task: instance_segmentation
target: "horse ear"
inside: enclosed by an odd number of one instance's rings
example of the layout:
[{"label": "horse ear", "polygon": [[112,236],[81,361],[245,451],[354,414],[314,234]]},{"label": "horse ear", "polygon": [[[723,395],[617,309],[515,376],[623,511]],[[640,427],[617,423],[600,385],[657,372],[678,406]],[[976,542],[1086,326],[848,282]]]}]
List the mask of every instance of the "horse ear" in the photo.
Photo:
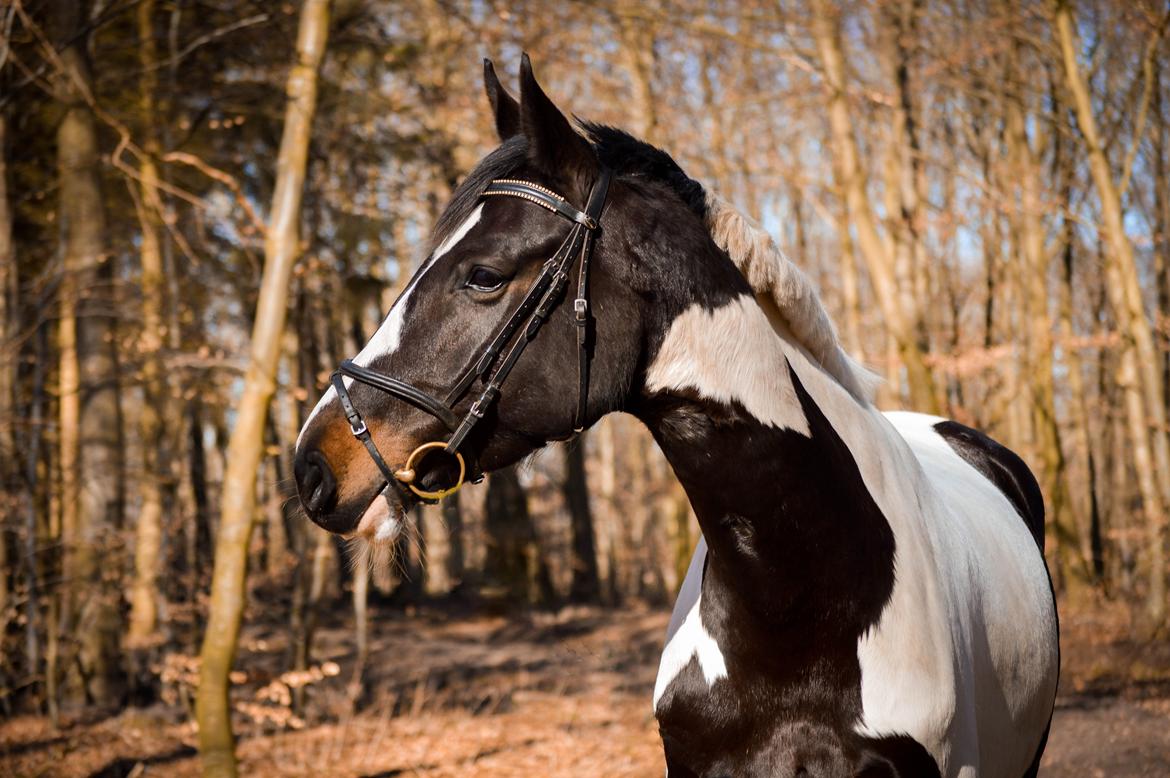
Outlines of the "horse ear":
[{"label": "horse ear", "polygon": [[520,70],[521,96],[521,126],[529,144],[529,160],[536,167],[553,177],[565,180],[582,191],[595,176],[599,166],[597,158],[591,145],[571,124],[545,93],[536,80],[528,54],[523,54]]},{"label": "horse ear", "polygon": [[494,115],[497,132],[502,142],[520,133],[520,107],[518,103],[506,90],[501,84],[490,59],[485,58],[483,62],[484,70],[484,87]]}]

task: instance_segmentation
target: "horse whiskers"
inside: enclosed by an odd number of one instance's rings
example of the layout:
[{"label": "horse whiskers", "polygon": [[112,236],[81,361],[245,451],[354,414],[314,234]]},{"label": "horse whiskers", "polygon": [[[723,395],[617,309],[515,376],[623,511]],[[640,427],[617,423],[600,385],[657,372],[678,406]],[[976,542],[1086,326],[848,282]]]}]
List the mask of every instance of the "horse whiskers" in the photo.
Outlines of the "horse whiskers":
[{"label": "horse whiskers", "polygon": [[398,552],[403,544],[410,544],[409,548],[420,561],[425,564],[425,550],[416,521],[410,513],[404,511],[400,518],[395,519],[399,525],[399,534],[391,541],[372,541],[366,537],[353,537],[345,539],[346,554],[350,572],[355,573],[364,565],[372,576],[383,570],[392,569],[401,579],[410,580],[409,571],[405,563],[406,554]]},{"label": "horse whiskers", "polygon": [[[425,563],[421,532],[418,526],[418,514],[407,513],[402,520],[403,528],[398,540],[403,544],[409,544],[409,550],[420,562],[420,567]],[[404,580],[410,580],[410,572],[406,565],[406,553],[394,554],[394,561],[396,565],[398,575]],[[392,553],[398,550],[398,543],[389,544]]]}]

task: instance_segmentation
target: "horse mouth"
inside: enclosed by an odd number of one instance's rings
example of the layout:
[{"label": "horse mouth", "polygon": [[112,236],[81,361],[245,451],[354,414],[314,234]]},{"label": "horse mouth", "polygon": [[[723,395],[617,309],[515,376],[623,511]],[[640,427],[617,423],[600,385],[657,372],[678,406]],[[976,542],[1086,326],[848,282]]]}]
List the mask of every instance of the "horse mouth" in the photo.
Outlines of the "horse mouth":
[{"label": "horse mouth", "polygon": [[386,483],[375,494],[363,512],[355,528],[347,537],[362,539],[377,545],[393,543],[406,525],[407,512],[410,506],[406,504],[401,493],[393,484]]}]

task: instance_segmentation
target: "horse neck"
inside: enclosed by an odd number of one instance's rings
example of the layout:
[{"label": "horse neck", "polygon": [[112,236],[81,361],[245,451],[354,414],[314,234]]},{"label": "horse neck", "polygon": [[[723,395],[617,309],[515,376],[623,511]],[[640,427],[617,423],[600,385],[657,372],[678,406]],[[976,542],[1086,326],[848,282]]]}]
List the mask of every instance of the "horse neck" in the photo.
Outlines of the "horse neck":
[{"label": "horse neck", "polygon": [[[693,308],[674,320],[647,374],[648,399],[641,416],[662,448],[689,497],[710,550],[703,588],[705,598],[718,597],[727,616],[768,628],[818,628],[851,631],[874,622],[893,585],[893,533],[862,477],[855,448],[865,457],[901,455],[889,443],[881,417],[871,406],[855,399],[813,362],[782,328],[778,331],[751,297],[744,296],[713,310]],[[848,429],[848,445],[838,430]]]}]

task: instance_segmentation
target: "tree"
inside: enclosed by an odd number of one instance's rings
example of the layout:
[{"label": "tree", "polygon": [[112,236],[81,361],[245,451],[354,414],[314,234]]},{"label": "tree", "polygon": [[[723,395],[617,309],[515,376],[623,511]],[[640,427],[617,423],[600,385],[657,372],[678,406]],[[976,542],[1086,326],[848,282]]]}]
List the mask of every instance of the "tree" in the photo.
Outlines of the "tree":
[{"label": "tree", "polygon": [[59,217],[63,262],[59,295],[60,317],[58,328],[61,485],[61,539],[63,550],[63,579],[60,634],[77,643],[66,647],[68,660],[62,665],[72,679],[75,666],[81,674],[67,685],[75,699],[97,700],[105,704],[117,702],[121,694],[119,591],[101,557],[121,521],[123,468],[112,256],[107,245],[105,208],[100,178],[100,155],[96,121],[92,108],[92,83],[86,51],[88,34],[81,6],[72,0],[59,0],[50,12],[54,40],[62,43],[57,90],[65,111],[56,133],[59,182]]},{"label": "tree", "polygon": [[237,772],[230,718],[229,677],[236,650],[244,606],[248,547],[254,520],[257,474],[262,456],[268,408],[274,389],[287,310],[287,294],[293,265],[299,253],[299,222],[312,122],[316,106],[318,72],[325,52],[329,18],[329,0],[305,0],[300,16],[295,60],[288,75],[284,126],[277,163],[277,173],[265,243],[265,265],[252,333],[248,368],[229,444],[207,626],[201,651],[200,683],[196,703],[200,750],[205,776],[235,776]]},{"label": "tree", "polygon": [[[1170,502],[1170,434],[1162,384],[1161,363],[1154,344],[1151,322],[1147,316],[1132,243],[1126,233],[1121,197],[1103,147],[1089,91],[1080,67],[1074,15],[1069,0],[1056,0],[1054,23],[1067,84],[1088,157],[1090,173],[1101,204],[1102,236],[1109,248],[1105,255],[1105,287],[1122,336],[1121,368],[1118,380],[1122,388],[1134,463],[1149,535],[1150,577],[1146,611],[1154,624],[1160,625],[1166,617],[1166,579],[1164,541],[1167,506]],[[1169,14],[1154,34],[1161,37],[1165,32]]]},{"label": "tree", "polygon": [[541,555],[526,493],[517,475],[517,466],[513,465],[493,472],[489,479],[485,505],[486,551],[484,565],[484,580],[488,587],[497,591],[505,600],[517,603],[547,603],[554,598],[547,568]]},{"label": "tree", "polygon": [[[16,318],[15,309],[17,282],[15,257],[12,238],[12,215],[7,183],[7,115],[0,110],[0,504],[6,514],[15,515],[17,511],[17,482],[19,463],[17,452],[15,429],[15,391],[18,363],[15,345]],[[10,588],[7,571],[14,566],[9,551],[8,537],[0,530],[0,571],[0,609],[0,626],[7,630],[10,596]]]},{"label": "tree", "polygon": [[845,68],[846,61],[840,33],[840,11],[827,0],[815,0],[812,4],[814,34],[822,62],[827,100],[834,169],[844,195],[850,222],[856,233],[857,244],[869,268],[870,278],[888,329],[906,371],[911,404],[916,411],[937,413],[938,409],[933,380],[920,340],[921,312],[916,306],[906,311],[900,301],[893,248],[878,230],[860,161],[846,89]]},{"label": "tree", "polygon": [[570,600],[577,602],[596,602],[600,596],[600,582],[597,560],[595,535],[587,485],[584,440],[580,439],[564,446],[565,452],[565,478],[563,491],[571,519],[571,532],[572,538]]},{"label": "tree", "polygon": [[1084,580],[1084,568],[1075,563],[1075,531],[1070,525],[1070,509],[1060,428],[1056,414],[1052,326],[1048,288],[1049,252],[1046,246],[1042,196],[1039,188],[1043,181],[1037,152],[1033,147],[1043,145],[1043,130],[1034,130],[1039,137],[1034,145],[1027,130],[1027,107],[1021,74],[1022,58],[1018,43],[1009,50],[1004,83],[1016,85],[1006,97],[1004,131],[1010,178],[1019,193],[1010,200],[1019,205],[1015,208],[1020,239],[1022,314],[1026,321],[1026,377],[1032,396],[1027,398],[1031,414],[1032,447],[1042,489],[1046,499],[1048,525],[1057,557],[1054,573],[1063,588]]},{"label": "tree", "polygon": [[141,476],[141,504],[136,525],[134,582],[131,590],[128,641],[132,646],[148,641],[157,628],[159,594],[157,584],[161,550],[164,483],[169,477],[169,468],[163,450],[166,444],[165,421],[169,416],[169,397],[161,355],[166,329],[164,322],[165,297],[157,158],[159,154],[158,119],[155,103],[158,86],[158,59],[154,28],[156,0],[143,0],[136,9],[140,60],[143,72],[140,82],[140,112],[145,140],[136,205],[141,232],[142,333],[139,342],[143,362],[142,379],[145,399],[140,412],[140,434],[143,446],[143,472]]}]

